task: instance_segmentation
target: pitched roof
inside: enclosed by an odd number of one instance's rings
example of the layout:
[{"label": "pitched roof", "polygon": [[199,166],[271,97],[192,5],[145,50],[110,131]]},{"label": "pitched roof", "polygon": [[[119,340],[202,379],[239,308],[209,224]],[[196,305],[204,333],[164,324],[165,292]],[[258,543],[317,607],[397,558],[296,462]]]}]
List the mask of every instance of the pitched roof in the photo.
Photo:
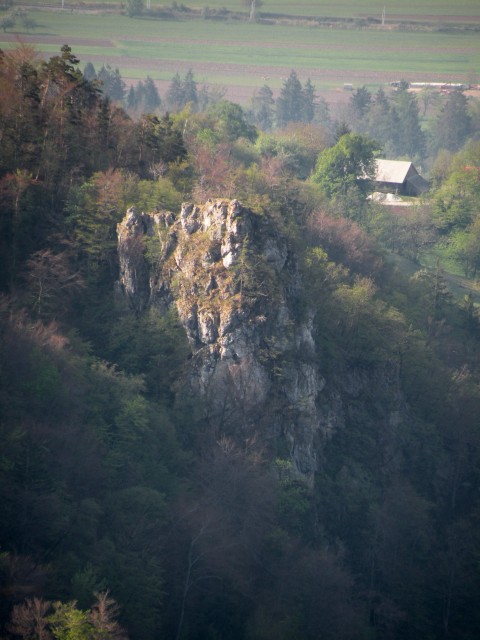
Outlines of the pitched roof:
[{"label": "pitched roof", "polygon": [[380,159],[376,159],[376,171],[375,182],[381,182],[399,184],[403,184],[412,166],[412,162],[408,161],[399,161]]},{"label": "pitched roof", "polygon": [[414,174],[408,178],[408,183],[411,189],[413,189],[419,194],[429,190],[430,186],[428,181],[418,174]]}]

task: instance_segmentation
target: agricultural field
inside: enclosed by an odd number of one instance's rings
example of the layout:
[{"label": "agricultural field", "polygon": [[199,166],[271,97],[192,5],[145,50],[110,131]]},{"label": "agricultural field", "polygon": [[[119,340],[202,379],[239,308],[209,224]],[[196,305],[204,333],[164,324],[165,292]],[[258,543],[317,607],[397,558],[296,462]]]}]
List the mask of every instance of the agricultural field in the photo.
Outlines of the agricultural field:
[{"label": "agricultural field", "polygon": [[[407,19],[447,20],[470,19],[480,21],[478,0],[459,0],[455,2],[448,0],[341,0],[337,2],[330,0],[301,0],[293,2],[289,0],[263,0],[260,7],[260,0],[256,0],[263,15],[276,14],[321,17],[355,18],[368,16],[380,18],[385,7],[387,18],[394,19],[400,18]],[[178,0],[176,5],[185,5],[190,8],[201,10],[207,6],[212,9],[226,9],[232,11],[247,11],[244,0],[186,0],[182,2]],[[78,2],[71,0],[64,0],[65,6],[79,6],[83,7],[105,5],[120,7],[123,3],[118,0],[82,0]],[[43,7],[61,4],[61,0],[54,2],[46,0],[28,0],[25,4]],[[175,3],[158,0],[151,0],[152,9],[163,6],[170,6]]]},{"label": "agricultural field", "polygon": [[[344,84],[374,87],[403,78],[412,81],[462,82],[479,83],[480,77],[480,11],[479,0],[461,0],[455,4],[437,0],[405,0],[401,2],[364,0],[334,3],[325,1],[292,3],[285,0],[265,1],[261,9],[264,17],[275,12],[300,16],[328,16],[339,19],[339,23],[325,25],[299,20],[251,23],[238,20],[214,20],[193,18],[186,10],[174,19],[143,17],[130,18],[122,14],[84,2],[76,8],[50,9],[38,2],[38,9],[29,9],[29,16],[37,25],[27,31],[18,19],[16,26],[0,33],[0,47],[6,50],[21,42],[34,45],[41,55],[48,57],[57,53],[62,44],[68,43],[83,65],[91,61],[98,70],[105,63],[119,69],[127,85],[149,76],[156,82],[162,95],[177,70],[181,75],[191,68],[198,83],[224,89],[227,97],[241,103],[248,103],[255,90],[266,83],[277,92],[293,68],[302,80],[310,77],[319,94],[331,101],[345,100]],[[215,0],[208,3],[210,8],[223,7],[233,11],[246,11],[241,0]],[[206,3],[202,0],[190,0],[186,3],[189,8],[201,9]],[[362,16],[377,20],[366,29],[357,18]],[[385,26],[379,23],[383,5],[386,9]],[[400,15],[404,23],[395,21]],[[447,28],[438,28],[439,22]]]}]

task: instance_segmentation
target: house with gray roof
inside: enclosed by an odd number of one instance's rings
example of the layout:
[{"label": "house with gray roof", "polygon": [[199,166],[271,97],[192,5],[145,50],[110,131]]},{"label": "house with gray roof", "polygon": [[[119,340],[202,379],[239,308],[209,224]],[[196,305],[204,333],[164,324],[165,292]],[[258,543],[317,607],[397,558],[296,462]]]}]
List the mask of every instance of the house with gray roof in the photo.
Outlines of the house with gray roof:
[{"label": "house with gray roof", "polygon": [[429,183],[417,171],[412,162],[381,159],[376,159],[376,173],[373,182],[374,190],[410,196],[418,196],[429,190]]}]

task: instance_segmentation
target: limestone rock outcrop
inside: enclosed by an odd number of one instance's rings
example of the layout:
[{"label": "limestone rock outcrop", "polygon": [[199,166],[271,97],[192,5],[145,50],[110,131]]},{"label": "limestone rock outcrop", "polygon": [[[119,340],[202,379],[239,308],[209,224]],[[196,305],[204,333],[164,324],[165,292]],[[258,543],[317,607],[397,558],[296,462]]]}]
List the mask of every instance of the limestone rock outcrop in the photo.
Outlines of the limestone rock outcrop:
[{"label": "limestone rock outcrop", "polygon": [[[394,371],[377,371],[369,375],[357,371],[335,372],[324,378],[313,335],[313,314],[299,303],[303,286],[296,262],[296,257],[278,223],[268,217],[256,215],[236,201],[216,200],[201,206],[186,203],[177,217],[169,212],[146,214],[132,208],[118,227],[120,274],[120,286],[135,313],[141,313],[151,305],[162,312],[171,305],[175,306],[188,338],[192,353],[184,383],[184,391],[201,396],[210,423],[219,437],[225,433],[241,439],[257,434],[271,451],[289,457],[297,473],[311,484],[320,463],[322,445],[334,430],[345,428],[353,410],[364,419],[384,420],[386,430],[396,428],[403,404]],[[369,407],[365,401],[376,384],[391,387],[392,391],[388,410]]]}]

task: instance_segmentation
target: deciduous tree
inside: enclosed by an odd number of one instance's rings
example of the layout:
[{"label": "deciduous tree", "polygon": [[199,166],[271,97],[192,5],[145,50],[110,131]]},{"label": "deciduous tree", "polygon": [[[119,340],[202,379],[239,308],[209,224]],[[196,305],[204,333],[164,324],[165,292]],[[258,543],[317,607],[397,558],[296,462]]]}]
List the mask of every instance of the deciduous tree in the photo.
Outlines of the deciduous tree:
[{"label": "deciduous tree", "polygon": [[5,33],[8,29],[12,29],[15,25],[15,18],[12,16],[7,16],[0,21],[0,28],[2,28]]},{"label": "deciduous tree", "polygon": [[368,137],[357,134],[348,134],[342,136],[336,145],[325,150],[319,155],[315,172],[312,179],[317,183],[328,198],[333,198],[339,195],[346,195],[351,188],[363,194],[369,193],[370,181],[375,176],[375,153],[378,149],[378,145]]},{"label": "deciduous tree", "polygon": [[127,5],[127,15],[130,17],[134,17],[143,13],[144,9],[144,0],[128,0]]},{"label": "deciduous tree", "polygon": [[41,318],[59,317],[65,314],[73,298],[85,285],[84,280],[80,274],[72,270],[67,253],[65,252],[55,254],[48,248],[34,253],[26,262],[25,278],[27,283],[26,289],[28,296],[27,303],[33,314]]},{"label": "deciduous tree", "polygon": [[47,614],[51,607],[51,603],[35,597],[32,599],[26,599],[22,604],[18,604],[13,607],[11,617],[11,621],[8,627],[9,631],[25,640],[52,640],[52,634],[49,628],[48,623]]},{"label": "deciduous tree", "polygon": [[460,230],[453,234],[451,241],[453,254],[462,266],[466,277],[475,278],[480,269],[480,215],[473,223],[464,230]]},{"label": "deciduous tree", "polygon": [[208,113],[215,119],[215,129],[220,142],[233,142],[241,138],[245,138],[253,143],[257,137],[257,132],[255,128],[247,122],[246,116],[241,106],[226,100],[222,100],[211,107]]}]

